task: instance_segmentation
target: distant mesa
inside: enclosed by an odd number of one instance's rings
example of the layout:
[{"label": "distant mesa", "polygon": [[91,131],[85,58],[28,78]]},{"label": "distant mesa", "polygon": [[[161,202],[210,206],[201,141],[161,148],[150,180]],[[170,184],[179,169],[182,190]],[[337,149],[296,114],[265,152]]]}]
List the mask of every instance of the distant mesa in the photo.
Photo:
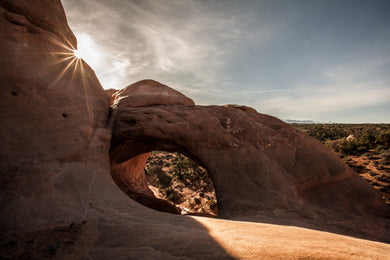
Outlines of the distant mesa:
[{"label": "distant mesa", "polygon": [[283,121],[290,124],[334,124],[334,122],[330,121],[321,121],[305,120],[298,120],[290,119],[287,119],[283,120]]}]

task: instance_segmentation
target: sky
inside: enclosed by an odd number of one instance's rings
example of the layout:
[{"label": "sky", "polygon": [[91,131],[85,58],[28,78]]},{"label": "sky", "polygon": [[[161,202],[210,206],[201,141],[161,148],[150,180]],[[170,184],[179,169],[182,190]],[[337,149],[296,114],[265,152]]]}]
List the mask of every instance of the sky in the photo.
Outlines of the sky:
[{"label": "sky", "polygon": [[103,87],[119,89],[143,79],[153,79],[171,87],[190,97],[199,105],[209,105],[238,104],[253,107],[259,112],[285,119],[327,121],[346,123],[390,123],[390,0],[186,0],[62,0],[69,24],[78,40],[78,48],[82,57],[94,70]]}]

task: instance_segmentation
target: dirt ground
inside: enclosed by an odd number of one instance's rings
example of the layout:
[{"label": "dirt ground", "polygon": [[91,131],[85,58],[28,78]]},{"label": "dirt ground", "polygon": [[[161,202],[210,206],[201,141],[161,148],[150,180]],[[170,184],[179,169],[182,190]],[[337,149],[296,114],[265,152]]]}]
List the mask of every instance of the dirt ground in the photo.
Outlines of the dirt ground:
[{"label": "dirt ground", "polygon": [[352,155],[347,155],[342,157],[350,167],[354,169],[362,178],[366,180],[376,189],[381,193],[382,197],[390,207],[390,166],[383,166],[380,162],[384,160],[375,150],[370,150],[362,156]]}]

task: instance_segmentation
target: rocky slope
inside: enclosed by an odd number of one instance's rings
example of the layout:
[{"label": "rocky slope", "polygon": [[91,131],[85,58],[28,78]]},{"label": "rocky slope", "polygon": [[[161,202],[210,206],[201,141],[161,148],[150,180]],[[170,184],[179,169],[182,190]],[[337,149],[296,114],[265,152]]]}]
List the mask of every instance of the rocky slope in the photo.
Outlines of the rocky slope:
[{"label": "rocky slope", "polygon": [[312,124],[308,125],[302,124],[294,124],[294,127],[303,131],[309,135],[319,140],[327,146],[341,158],[364,179],[370,183],[375,188],[380,191],[385,202],[390,206],[390,124]]},{"label": "rocky slope", "polygon": [[[390,249],[388,244],[322,232],[322,230],[374,240],[389,242],[389,224],[383,204],[376,192],[320,143],[276,119],[242,107],[194,106],[192,102],[176,93],[172,101],[162,104],[166,98],[154,97],[151,103],[140,101],[142,106],[132,107],[127,101],[134,102],[122,92],[117,95],[109,118],[109,101],[90,66],[72,56],[76,41],[68,26],[60,0],[37,0],[33,2],[18,0],[2,0],[0,4],[0,51],[1,107],[0,218],[0,253],[3,258],[83,258],[112,259],[239,258],[292,257],[335,257],[343,259],[367,257],[382,259],[386,257]],[[181,152],[194,159],[207,169],[214,181],[221,215],[234,218],[227,220],[184,216],[162,213],[145,207],[131,199],[122,191],[124,187],[146,191],[143,176],[137,175],[132,182],[111,174],[110,168],[133,159],[130,168],[143,161],[134,157],[158,149]],[[162,84],[149,81],[141,83],[152,88],[152,96],[160,96]],[[139,96],[145,101],[149,94]]]}]

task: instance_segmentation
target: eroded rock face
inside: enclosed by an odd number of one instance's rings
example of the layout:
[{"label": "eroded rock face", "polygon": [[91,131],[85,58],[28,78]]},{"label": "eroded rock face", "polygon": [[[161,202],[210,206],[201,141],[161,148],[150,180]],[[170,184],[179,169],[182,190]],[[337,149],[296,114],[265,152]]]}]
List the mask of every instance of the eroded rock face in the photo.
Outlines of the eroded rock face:
[{"label": "eroded rock face", "polygon": [[76,40],[68,26],[62,6],[59,1],[11,1],[5,0],[0,2],[0,37],[1,121],[0,140],[1,144],[0,180],[1,228],[21,228],[25,225],[41,224],[80,217],[88,207],[88,189],[78,191],[83,185],[88,186],[96,173],[106,171],[109,166],[106,155],[100,151],[109,149],[107,143],[110,138],[110,132],[104,129],[107,121],[108,109],[108,99],[94,73],[86,63],[75,58],[72,51],[76,46]]}]

